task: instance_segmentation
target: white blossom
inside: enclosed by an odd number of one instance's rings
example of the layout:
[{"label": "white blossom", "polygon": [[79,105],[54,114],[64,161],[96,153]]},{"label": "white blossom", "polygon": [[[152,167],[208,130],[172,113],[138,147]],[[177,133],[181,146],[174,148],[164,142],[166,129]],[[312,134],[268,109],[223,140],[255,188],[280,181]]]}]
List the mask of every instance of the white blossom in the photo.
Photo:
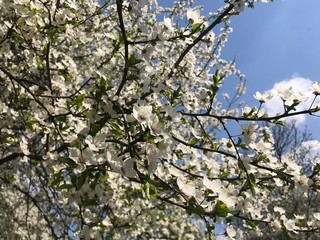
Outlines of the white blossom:
[{"label": "white blossom", "polygon": [[[205,239],[204,218],[211,225],[223,224],[221,231],[225,237],[245,239],[249,226],[242,218],[249,218],[267,223],[256,225],[256,235],[262,235],[271,227],[270,238],[275,238],[281,229],[291,236],[303,239],[305,230],[319,229],[320,214],[314,203],[308,205],[311,195],[316,199],[319,177],[317,173],[319,156],[304,147],[310,145],[306,142],[282,155],[277,147],[288,140],[274,138],[272,129],[264,125],[264,119],[270,124],[280,119],[269,112],[270,118],[262,119],[265,114],[263,107],[278,98],[281,114],[288,115],[290,106],[299,104],[298,111],[309,110],[308,96],[316,107],[320,93],[319,83],[310,80],[289,82],[273,92],[257,92],[253,95],[257,101],[247,102],[237,100],[246,92],[244,76],[233,61],[224,61],[222,53],[232,29],[230,24],[244,9],[269,0],[253,1],[231,0],[206,16],[201,16],[202,7],[191,0],[169,4],[154,0],[102,1],[95,0],[31,1],[22,0],[6,1],[0,0],[0,175],[0,212],[3,219],[0,230],[3,239],[92,239]],[[236,80],[233,91],[225,83],[230,79]],[[306,85],[309,91],[304,91],[305,86],[295,90],[295,82]],[[299,200],[302,204],[296,209],[289,208]],[[214,27],[207,33],[208,26]],[[238,219],[242,227],[237,227]]]},{"label": "white blossom", "polygon": [[263,94],[259,93],[261,92],[256,92],[254,96],[260,103],[262,103],[266,102],[266,101],[271,99],[273,96],[271,92],[267,92]]},{"label": "white blossom", "polygon": [[177,184],[179,188],[183,193],[189,197],[195,197],[196,195],[196,191],[195,187],[190,184],[184,182],[187,180],[183,179],[185,178],[179,177],[177,179]]},{"label": "white blossom", "polygon": [[234,9],[239,12],[243,11],[246,4],[246,1],[244,0],[235,0],[234,4],[233,2],[234,6]]},{"label": "white blossom", "polygon": [[319,82],[315,82],[312,84],[312,88],[314,92],[314,94],[317,95],[315,96],[320,95],[320,83]]},{"label": "white blossom", "polygon": [[189,8],[187,11],[186,15],[188,20],[191,24],[194,24],[202,22],[202,19],[200,15],[200,9],[195,9]]},{"label": "white blossom", "polygon": [[241,127],[244,138],[246,144],[249,144],[255,141],[257,137],[256,130],[258,127],[258,125],[253,123],[248,124],[250,125],[242,125]]},{"label": "white blossom", "polygon": [[146,124],[148,122],[152,115],[152,106],[143,106],[137,107],[139,106],[134,106],[133,109],[133,115],[137,121],[138,120],[140,123],[141,124]]}]

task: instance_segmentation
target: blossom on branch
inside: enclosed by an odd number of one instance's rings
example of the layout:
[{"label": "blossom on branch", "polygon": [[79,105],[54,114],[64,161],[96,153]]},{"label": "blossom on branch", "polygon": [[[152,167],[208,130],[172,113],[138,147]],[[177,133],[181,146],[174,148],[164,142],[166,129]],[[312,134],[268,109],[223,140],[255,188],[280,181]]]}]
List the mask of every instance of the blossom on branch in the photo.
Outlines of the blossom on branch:
[{"label": "blossom on branch", "polygon": [[[80,1],[76,0],[29,1],[15,0],[0,3],[0,183],[0,209],[3,219],[0,229],[2,239],[82,239],[213,239],[216,232],[212,230],[219,222],[225,226],[220,229],[226,237],[245,239],[247,233],[261,233],[267,230],[275,236],[282,230],[290,237],[297,235],[303,239],[306,233],[319,229],[319,211],[311,203],[319,196],[319,161],[315,153],[310,165],[297,161],[308,156],[308,149],[293,145],[302,141],[288,137],[275,138],[271,125],[283,126],[282,118],[304,114],[315,115],[320,110],[316,101],[320,91],[319,83],[313,83],[313,102],[310,107],[295,108],[312,94],[304,94],[289,87],[281,87],[272,94],[256,92],[256,106],[250,106],[240,98],[246,92],[245,78],[234,62],[223,59],[223,49],[232,30],[232,19],[237,17],[246,6],[253,7],[258,1],[239,0],[221,1],[222,7],[205,16],[201,15],[202,7],[191,0],[174,2],[171,6],[163,1],[149,0]],[[270,102],[272,95],[280,100],[281,113],[267,115],[262,107]],[[297,195],[306,205],[298,204],[299,208],[290,208]],[[228,78],[235,79],[234,90],[224,86]]]}]

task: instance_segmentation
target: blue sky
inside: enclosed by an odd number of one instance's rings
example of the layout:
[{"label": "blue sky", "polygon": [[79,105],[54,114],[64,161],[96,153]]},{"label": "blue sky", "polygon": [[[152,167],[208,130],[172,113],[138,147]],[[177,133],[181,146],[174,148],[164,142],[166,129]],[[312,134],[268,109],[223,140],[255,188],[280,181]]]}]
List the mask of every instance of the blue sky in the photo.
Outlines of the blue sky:
[{"label": "blue sky", "polygon": [[[247,92],[244,100],[250,103],[254,103],[255,101],[253,94],[257,91],[263,92],[272,89],[276,83],[280,83],[298,90],[305,91],[309,90],[308,84],[312,82],[320,82],[320,16],[319,12],[320,6],[320,0],[275,0],[275,3],[257,3],[254,9],[250,9],[246,8],[240,15],[232,18],[232,26],[234,30],[230,35],[222,54],[225,59],[232,60],[236,57],[236,62],[239,69],[246,75],[247,83]],[[307,124],[315,139],[320,139],[320,118],[315,118],[307,117],[298,119],[301,127]],[[221,0],[213,0],[209,1],[201,0],[197,0],[194,5],[205,5],[203,15],[215,10],[217,5],[224,2]],[[273,101],[272,106],[273,113],[277,110],[276,105],[281,106],[281,101],[280,104]]]},{"label": "blue sky", "polygon": [[236,56],[239,67],[246,72],[250,85],[251,80],[258,79],[253,83],[260,87],[272,87],[274,82],[289,78],[293,74],[297,73],[302,76],[315,79],[320,77],[319,67],[320,59],[320,47],[319,42],[320,30],[319,28],[320,18],[319,10],[320,6],[320,0],[298,0],[276,1],[275,3],[263,4],[264,3],[257,4],[255,9],[247,9],[237,17],[233,18],[233,23],[234,31],[230,36],[228,44],[225,49],[228,56]]}]

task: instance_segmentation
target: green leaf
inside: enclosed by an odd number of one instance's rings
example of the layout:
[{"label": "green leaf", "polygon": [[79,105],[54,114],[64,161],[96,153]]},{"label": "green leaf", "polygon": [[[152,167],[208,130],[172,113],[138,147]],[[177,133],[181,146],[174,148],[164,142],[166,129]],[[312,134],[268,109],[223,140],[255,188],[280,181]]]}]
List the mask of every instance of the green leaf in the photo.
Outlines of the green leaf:
[{"label": "green leaf", "polygon": [[148,181],[151,187],[152,184],[155,188],[155,189],[159,189],[160,188],[162,190],[166,191],[168,190],[172,190],[170,186],[170,185],[167,184],[167,183],[160,181],[161,182],[157,181],[154,181],[156,180],[149,179]]},{"label": "green leaf", "polygon": [[55,177],[57,178],[50,179],[48,183],[48,186],[51,187],[52,187],[59,184],[62,180],[61,177]]},{"label": "green leaf", "polygon": [[181,92],[180,94],[181,90],[181,84],[177,89],[173,91],[172,96],[173,99],[177,99],[177,98],[181,97]]},{"label": "green leaf", "polygon": [[307,222],[303,219],[298,219],[295,221],[295,225],[300,228],[306,227],[307,226]]},{"label": "green leaf", "polygon": [[259,154],[256,160],[259,162],[263,161],[267,159],[267,156],[264,154]]},{"label": "green leaf", "polygon": [[77,177],[77,179],[76,186],[78,190],[81,189],[81,188],[84,184],[86,181],[87,175],[87,171],[83,171],[85,172],[82,172],[80,176]]},{"label": "green leaf", "polygon": [[148,181],[146,183],[145,181],[144,188],[145,189],[143,189],[146,195],[146,198],[149,199],[156,199],[157,197],[157,190],[156,186],[152,184]]},{"label": "green leaf", "polygon": [[75,104],[77,107],[78,108],[82,107],[84,99],[85,99],[86,95],[87,94],[80,94],[80,96],[79,94],[75,100]]},{"label": "green leaf", "polygon": [[214,209],[211,214],[213,215],[211,216],[225,217],[229,214],[227,213],[231,213],[231,211],[224,202],[220,201],[218,201],[215,206]]},{"label": "green leaf", "polygon": [[238,166],[240,169],[241,170],[245,171],[246,169],[242,161],[240,160],[238,160]]},{"label": "green leaf", "polygon": [[60,170],[59,172],[55,174],[53,178],[49,180],[48,185],[49,186],[54,186],[59,184],[63,179],[63,177],[61,177],[61,176],[63,172],[63,170]]},{"label": "green leaf", "polygon": [[256,221],[248,220],[248,219],[245,221],[247,225],[254,229],[256,228],[257,224],[257,222]]},{"label": "green leaf", "polygon": [[199,142],[199,139],[195,138],[194,138],[190,140],[189,145],[192,146],[193,146]]},{"label": "green leaf", "polygon": [[142,62],[144,62],[144,61],[140,59],[136,59],[134,55],[129,55],[129,57],[127,63],[127,67],[133,67],[133,66]]},{"label": "green leaf", "polygon": [[150,184],[149,188],[149,192],[151,199],[156,199],[157,197],[157,190],[156,186],[155,186],[151,184]]},{"label": "green leaf", "polygon": [[71,189],[75,187],[71,184],[63,184],[57,188],[60,190],[65,189]]},{"label": "green leaf", "polygon": [[196,203],[191,200],[189,200],[188,203],[187,208],[186,208],[189,213],[191,213],[195,214],[199,216],[203,216],[205,214],[205,210],[200,206],[196,204]]},{"label": "green leaf", "polygon": [[51,43],[54,42],[56,34],[57,34],[58,30],[58,28],[54,26],[52,26],[48,29],[47,34],[47,35]]},{"label": "green leaf", "polygon": [[70,178],[71,182],[74,186],[76,186],[77,178],[78,177],[74,174],[70,174]]},{"label": "green leaf", "polygon": [[116,131],[120,130],[121,130],[121,129],[117,121],[115,120],[110,119],[108,122],[108,123],[113,130],[118,130]]},{"label": "green leaf", "polygon": [[254,7],[254,2],[249,2],[248,5],[248,7],[253,9]]},{"label": "green leaf", "polygon": [[287,128],[288,128],[288,126],[285,122],[278,120],[274,120],[273,123],[277,125],[283,126]]},{"label": "green leaf", "polygon": [[55,119],[59,122],[66,122],[66,117],[64,116],[57,116]]},{"label": "green leaf", "polygon": [[254,109],[253,107],[249,113],[249,116],[256,112],[257,110],[257,108],[254,107]]},{"label": "green leaf", "polygon": [[157,138],[157,137],[153,135],[149,132],[145,134],[144,138],[147,142],[151,143],[155,143],[155,141]]},{"label": "green leaf", "polygon": [[34,165],[38,165],[41,161],[42,160],[36,159],[30,159],[32,164]]},{"label": "green leaf", "polygon": [[97,124],[93,124],[92,123],[91,128],[90,134],[94,136],[95,135],[101,130],[101,126]]},{"label": "green leaf", "polygon": [[12,183],[15,179],[15,176],[10,174],[6,174],[4,177],[4,182],[8,183]]},{"label": "green leaf", "polygon": [[238,144],[235,146],[242,148],[240,149],[249,150],[249,147],[245,144]]},{"label": "green leaf", "polygon": [[97,199],[85,199],[83,202],[83,204],[85,207],[98,205],[99,203]]},{"label": "green leaf", "polygon": [[275,186],[269,185],[265,185],[263,186],[269,190],[269,191],[273,191],[275,188]]},{"label": "green leaf", "polygon": [[287,180],[287,176],[284,172],[285,168],[283,168],[275,170],[275,172],[277,175],[277,177],[283,180]]},{"label": "green leaf", "polygon": [[128,76],[127,79],[128,80],[137,80],[140,78],[136,75],[132,74]]},{"label": "green leaf", "polygon": [[217,67],[214,76],[213,74],[213,78],[214,86],[215,86],[217,87],[223,83],[223,76],[222,78],[219,74],[219,70]]},{"label": "green leaf", "polygon": [[219,177],[220,178],[228,178],[230,176],[230,172],[222,172]]},{"label": "green leaf", "polygon": [[250,173],[249,176],[248,180],[247,178],[247,183],[249,188],[251,191],[253,195],[255,195],[256,179],[254,174]]},{"label": "green leaf", "polygon": [[25,122],[26,129],[27,128],[32,131],[34,131],[33,125],[38,123],[39,121],[31,119]]},{"label": "green leaf", "polygon": [[191,30],[192,30],[192,34],[196,33],[200,31],[201,31],[203,23],[202,22],[200,23],[193,24]]},{"label": "green leaf", "polygon": [[150,194],[149,189],[150,191],[150,186],[149,182],[146,182],[144,185],[144,191],[146,195],[146,198],[149,199],[150,199]]},{"label": "green leaf", "polygon": [[62,157],[58,159],[59,161],[68,165],[72,167],[76,167],[77,165],[77,163],[73,161],[73,160],[69,158],[64,158]]},{"label": "green leaf", "polygon": [[215,73],[213,76],[213,80],[216,85],[217,83],[217,82],[219,79],[219,70],[217,67]]},{"label": "green leaf", "polygon": [[230,216],[226,217],[226,222],[229,223],[230,223],[234,222],[235,218],[234,216]]}]

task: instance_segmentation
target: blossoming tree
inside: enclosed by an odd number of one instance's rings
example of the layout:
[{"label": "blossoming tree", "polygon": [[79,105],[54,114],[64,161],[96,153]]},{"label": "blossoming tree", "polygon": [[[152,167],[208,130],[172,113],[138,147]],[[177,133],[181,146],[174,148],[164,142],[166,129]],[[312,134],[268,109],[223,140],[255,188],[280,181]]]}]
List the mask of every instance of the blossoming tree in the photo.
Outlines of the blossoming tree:
[{"label": "blossoming tree", "polygon": [[[269,192],[268,197],[262,200],[272,214],[284,219],[283,224],[290,228],[296,225],[304,226],[304,229],[298,229],[295,231],[286,231],[278,220],[274,220],[273,224],[261,224],[258,231],[252,230],[251,226],[244,226],[244,239],[319,239],[320,233],[318,228],[313,228],[311,223],[318,220],[318,216],[314,216],[318,211],[319,195],[313,184],[292,184],[288,183],[281,186],[271,187],[272,191]],[[273,135],[274,141],[274,149],[276,158],[281,161],[297,169],[308,176],[315,173],[312,169],[316,161],[319,161],[320,153],[319,147],[320,142],[312,139],[312,133],[307,129],[300,131],[294,121],[286,128],[279,128],[277,125],[269,126]],[[239,220],[238,223],[237,227],[243,225]]]},{"label": "blossoming tree", "polygon": [[[316,115],[320,108],[313,104],[307,109],[297,112],[294,108],[307,97],[287,89],[279,92],[284,108],[279,115],[269,116],[263,112],[263,104],[270,96],[257,92],[257,107],[251,108],[241,104],[238,100],[245,90],[243,76],[233,62],[224,61],[220,55],[231,29],[229,21],[247,7],[253,7],[258,0],[225,0],[225,5],[206,16],[201,16],[201,8],[193,6],[191,1],[179,1],[166,8],[155,0],[85,0],[0,0],[0,124],[1,204],[1,233],[4,238],[41,239],[195,239],[214,238],[214,226],[221,221],[226,227],[224,235],[233,238],[243,233],[232,225],[237,218],[258,231],[261,223],[293,233],[312,229],[319,230],[319,212],[313,212],[306,224],[296,224],[296,219],[287,219],[284,214],[272,214],[263,202],[273,189],[287,184],[303,189],[307,186],[319,191],[319,162],[315,162],[310,175],[304,175],[291,161],[281,162],[274,156],[272,133],[261,122],[283,125],[282,118],[300,114]],[[234,95],[219,91],[224,82],[238,80]],[[320,94],[320,83],[313,83],[314,95],[308,97],[316,99]]]}]

